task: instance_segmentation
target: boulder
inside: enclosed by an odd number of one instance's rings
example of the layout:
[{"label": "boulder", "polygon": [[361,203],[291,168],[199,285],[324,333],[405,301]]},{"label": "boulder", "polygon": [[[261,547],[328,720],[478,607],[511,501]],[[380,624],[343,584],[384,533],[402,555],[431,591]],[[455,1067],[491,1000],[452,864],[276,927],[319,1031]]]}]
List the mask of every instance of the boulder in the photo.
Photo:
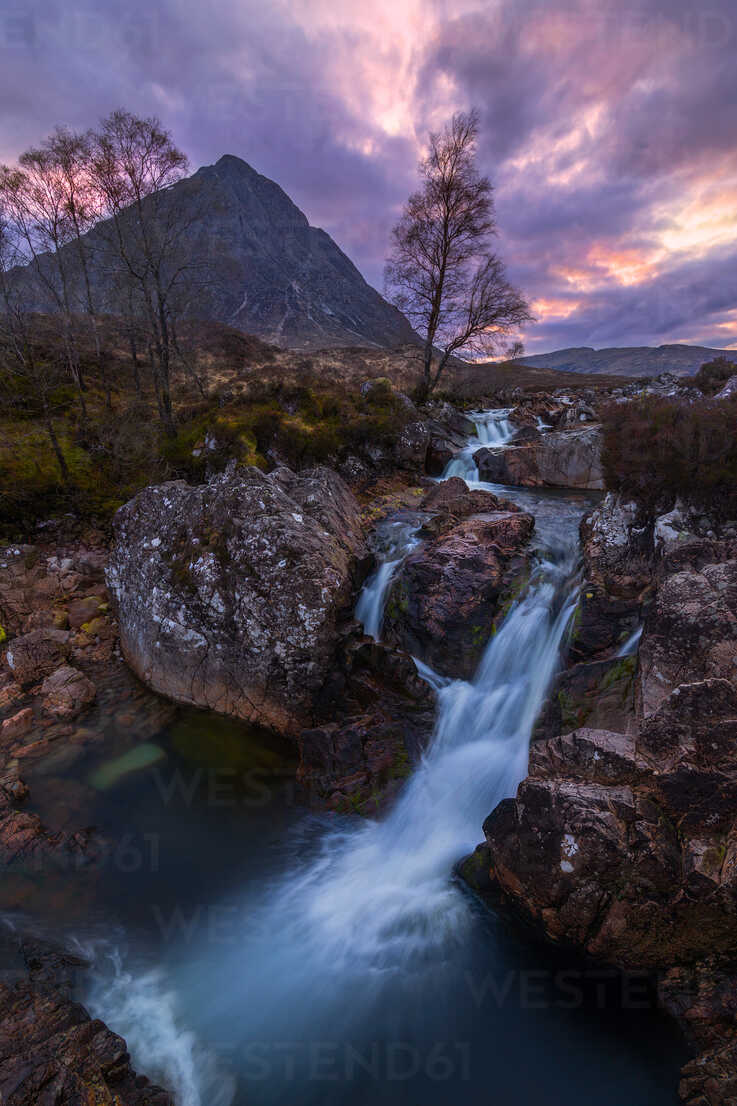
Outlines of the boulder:
[{"label": "boulder", "polygon": [[523,512],[501,510],[469,518],[435,540],[419,547],[408,556],[396,576],[387,600],[384,623],[385,638],[444,674],[468,679],[472,677],[500,612],[525,579],[528,565],[525,548],[534,528],[534,517]]},{"label": "boulder", "polygon": [[267,475],[252,467],[217,475],[206,485],[192,487],[180,481],[146,489],[118,511],[114,523],[114,541],[107,572],[108,587],[117,610],[122,650],[131,668],[148,686],[175,701],[194,704],[292,734],[310,724],[313,699],[332,666],[338,620],[350,608],[366,555],[357,503],[339,475],[323,467],[298,475],[283,467]]},{"label": "boulder", "polygon": [[17,682],[23,686],[31,685],[49,675],[65,661],[70,651],[70,634],[66,631],[47,627],[37,629],[13,639],[7,649],[6,661]]},{"label": "boulder", "polygon": [[550,432],[542,435],[539,440],[495,450],[484,447],[473,454],[481,480],[517,486],[565,487],[599,491],[605,487],[601,462],[601,428],[595,425],[580,429]]},{"label": "boulder", "polygon": [[45,680],[41,688],[43,698],[43,710],[60,720],[67,720],[75,717],[96,698],[96,686],[80,671],[69,665],[64,665]]}]

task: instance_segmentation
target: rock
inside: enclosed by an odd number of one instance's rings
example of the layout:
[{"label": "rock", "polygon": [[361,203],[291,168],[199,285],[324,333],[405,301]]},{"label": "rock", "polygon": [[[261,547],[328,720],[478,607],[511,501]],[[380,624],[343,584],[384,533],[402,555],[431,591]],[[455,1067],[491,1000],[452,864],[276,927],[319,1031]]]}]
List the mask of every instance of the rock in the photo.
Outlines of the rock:
[{"label": "rock", "polygon": [[3,721],[0,733],[0,741],[3,745],[10,740],[16,740],[21,737],[25,736],[33,729],[33,709],[30,707],[26,707]]},{"label": "rock", "polygon": [[718,400],[730,399],[737,394],[737,374],[729,378],[721,390],[716,394],[715,399]]},{"label": "rock", "polygon": [[107,580],[118,614],[122,650],[133,671],[151,688],[176,701],[194,704],[293,734],[310,724],[314,697],[331,669],[339,619],[350,607],[366,554],[357,503],[339,475],[325,468],[298,475],[282,467],[267,475],[253,467],[218,475],[208,484],[192,488],[180,481],[144,490],[117,513]]},{"label": "rock", "polygon": [[535,442],[539,442],[543,436],[542,432],[534,426],[522,426],[513,436],[510,440],[512,444],[516,445]]},{"label": "rock", "polygon": [[0,1100],[10,1106],[44,1106],[48,1104],[111,1106],[174,1106],[169,1094],[132,1070],[125,1040],[110,1031],[100,1020],[93,1020],[84,1008],[72,999],[72,982],[83,961],[60,950],[56,951],[35,941],[24,946],[27,974],[13,984],[0,983]]},{"label": "rock", "polygon": [[23,694],[23,688],[15,681],[11,679],[0,686],[0,709],[5,707]]},{"label": "rock", "polygon": [[524,548],[534,530],[534,518],[520,511],[498,511],[468,519],[434,541],[419,547],[408,556],[396,576],[387,600],[384,623],[384,637],[445,675],[468,678],[473,676],[484,648],[495,627],[495,621],[506,601],[513,596],[525,577],[527,566]]},{"label": "rock", "polygon": [[325,801],[335,809],[374,814],[390,799],[407,776],[432,733],[434,722],[434,696],[428,684],[418,676],[414,663],[410,657],[382,643],[361,641],[356,648],[349,650],[348,669],[334,700],[323,702],[323,712],[329,720],[300,734],[298,740],[300,759],[297,777],[313,799]]},{"label": "rock", "polygon": [[72,630],[79,630],[85,624],[96,618],[104,601],[100,596],[91,596],[73,601],[69,606],[68,611],[68,615],[69,625]]},{"label": "rock", "polygon": [[431,435],[429,440],[426,453],[425,470],[429,476],[440,476],[460,448],[452,439],[445,435]]},{"label": "rock", "polygon": [[721,677],[737,685],[737,559],[678,571],[679,563],[668,558],[663,566],[664,577],[660,583],[655,601],[647,617],[640,647],[640,691],[643,715],[650,715],[679,684],[709,677]]},{"label": "rock", "polygon": [[582,520],[581,535],[587,581],[612,596],[628,599],[639,596],[652,583],[653,565],[653,525],[639,506],[609,492],[599,505]]},{"label": "rock", "polygon": [[41,693],[44,697],[43,709],[58,719],[66,720],[75,717],[94,700],[96,693],[95,685],[81,672],[71,666],[65,665],[58,669],[45,680],[41,688]]},{"label": "rock", "polygon": [[617,650],[642,623],[653,594],[654,553],[652,539],[652,524],[637,505],[610,494],[582,520],[581,533],[585,577],[573,627],[572,653],[575,658],[588,660]]},{"label": "rock", "polygon": [[524,486],[566,487],[593,490],[604,489],[604,482],[601,461],[601,430],[597,425],[582,429],[551,432],[541,436],[540,440],[495,450],[484,447],[473,454],[481,479],[488,482]]},{"label": "rock", "polygon": [[481,489],[469,489],[465,481],[458,477],[452,477],[434,485],[426,494],[419,504],[420,509],[452,516],[457,519],[462,519],[475,514],[494,512],[516,512],[522,510],[510,500],[499,498],[492,493]]},{"label": "rock", "polygon": [[50,674],[63,663],[70,653],[69,632],[52,628],[36,629],[12,640],[8,648],[6,656],[7,663],[18,683],[24,686],[32,684]]},{"label": "rock", "polygon": [[395,463],[399,468],[413,470],[425,471],[426,456],[430,439],[430,431],[427,422],[417,420],[407,423],[399,433],[393,451]]},{"label": "rock", "polygon": [[630,733],[635,727],[635,673],[637,657],[630,656],[575,664],[561,672],[554,684],[550,697],[544,705],[534,733],[535,740],[552,737],[585,726],[591,728]]}]

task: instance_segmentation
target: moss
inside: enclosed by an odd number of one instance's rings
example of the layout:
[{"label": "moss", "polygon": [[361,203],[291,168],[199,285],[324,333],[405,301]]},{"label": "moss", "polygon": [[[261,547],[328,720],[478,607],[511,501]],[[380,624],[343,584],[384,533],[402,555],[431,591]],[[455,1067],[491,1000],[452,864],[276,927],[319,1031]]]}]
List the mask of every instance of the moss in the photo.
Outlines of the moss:
[{"label": "moss", "polygon": [[591,708],[575,699],[562,688],[557,695],[557,699],[560,710],[563,732],[568,732],[583,726],[587,718],[591,712]]},{"label": "moss", "polygon": [[412,768],[408,753],[403,744],[395,752],[392,763],[391,770],[391,775],[392,779],[405,779],[411,774]]},{"label": "moss", "polygon": [[601,684],[602,691],[609,689],[618,682],[625,680],[629,681],[633,678],[637,662],[637,658],[633,655],[621,659],[609,669],[603,678]]},{"label": "moss", "polygon": [[7,639],[7,632],[1,624],[0,626],[0,645],[4,644]]}]

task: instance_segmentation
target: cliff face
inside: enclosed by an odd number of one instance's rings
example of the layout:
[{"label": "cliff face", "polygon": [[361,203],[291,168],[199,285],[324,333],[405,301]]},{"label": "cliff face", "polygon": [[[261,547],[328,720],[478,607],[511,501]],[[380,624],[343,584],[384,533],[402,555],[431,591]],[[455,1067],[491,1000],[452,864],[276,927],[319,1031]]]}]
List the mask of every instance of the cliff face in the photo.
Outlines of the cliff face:
[{"label": "cliff face", "polygon": [[[213,166],[204,167],[149,203],[156,203],[156,227],[166,244],[171,272],[183,266],[188,276],[181,283],[185,314],[191,317],[216,320],[283,347],[307,350],[340,346],[394,347],[417,339],[407,319],[364,280],[359,271],[325,231],[310,226],[307,219],[279,186],[236,157],[226,154]],[[101,312],[121,312],[121,265],[110,245],[113,235],[109,224],[102,223],[86,236],[95,308]],[[74,244],[62,252],[74,303],[82,311],[86,302]],[[34,281],[26,300],[40,311],[56,310],[53,299],[39,291]],[[172,227],[185,229],[173,234]]]}]

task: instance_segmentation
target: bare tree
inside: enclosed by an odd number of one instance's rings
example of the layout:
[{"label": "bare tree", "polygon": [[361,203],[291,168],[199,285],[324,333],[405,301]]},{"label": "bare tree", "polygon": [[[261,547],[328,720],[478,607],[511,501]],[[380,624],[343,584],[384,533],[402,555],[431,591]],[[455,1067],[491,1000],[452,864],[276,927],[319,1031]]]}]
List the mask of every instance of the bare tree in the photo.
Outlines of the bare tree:
[{"label": "bare tree", "polygon": [[63,208],[67,222],[67,236],[73,244],[76,261],[73,272],[73,286],[82,309],[89,318],[96,354],[96,359],[108,409],[112,408],[110,380],[104,355],[101,346],[97,307],[93,291],[92,266],[92,241],[87,232],[100,220],[102,212],[101,199],[92,181],[90,172],[91,140],[90,133],[73,132],[64,127],[59,127],[43,142],[40,151],[30,151],[35,156],[45,157],[55,174],[58,188],[62,193]]},{"label": "bare tree", "polygon": [[186,233],[192,220],[191,213],[173,199],[170,190],[187,172],[187,158],[174,144],[170,135],[155,118],[142,119],[120,109],[111,114],[92,136],[90,167],[91,178],[108,216],[109,245],[122,267],[129,310],[134,303],[146,316],[153,355],[153,378],[160,416],[166,433],[174,435],[170,377],[172,359],[175,352],[172,321],[189,263],[185,246]]},{"label": "bare tree", "polygon": [[86,406],[84,398],[84,383],[75,331],[71,284],[70,257],[65,248],[73,239],[73,227],[68,214],[65,193],[56,164],[48,149],[30,149],[19,158],[20,168],[0,167],[0,199],[3,204],[7,231],[11,234],[16,264],[26,266],[25,280],[35,283],[41,295],[61,320],[63,341],[68,369],[77,386],[82,414],[86,421]]},{"label": "bare tree", "polygon": [[53,394],[59,384],[59,369],[55,363],[37,353],[33,338],[33,318],[25,308],[23,288],[17,282],[8,279],[8,273],[18,265],[19,257],[13,222],[0,202],[0,378],[8,405],[20,402],[36,405],[58,465],[62,482],[68,484],[70,475],[55,427],[53,412]]},{"label": "bare tree", "polygon": [[508,281],[502,259],[492,250],[492,240],[496,232],[492,186],[487,176],[481,176],[476,165],[476,147],[479,123],[477,111],[455,114],[442,132],[430,134],[428,154],[420,164],[421,187],[409,197],[402,216],[392,232],[392,246],[385,270],[387,293],[424,337],[423,375],[422,390],[425,396],[431,393],[453,355],[492,354],[503,339],[532,318],[526,300]]}]

